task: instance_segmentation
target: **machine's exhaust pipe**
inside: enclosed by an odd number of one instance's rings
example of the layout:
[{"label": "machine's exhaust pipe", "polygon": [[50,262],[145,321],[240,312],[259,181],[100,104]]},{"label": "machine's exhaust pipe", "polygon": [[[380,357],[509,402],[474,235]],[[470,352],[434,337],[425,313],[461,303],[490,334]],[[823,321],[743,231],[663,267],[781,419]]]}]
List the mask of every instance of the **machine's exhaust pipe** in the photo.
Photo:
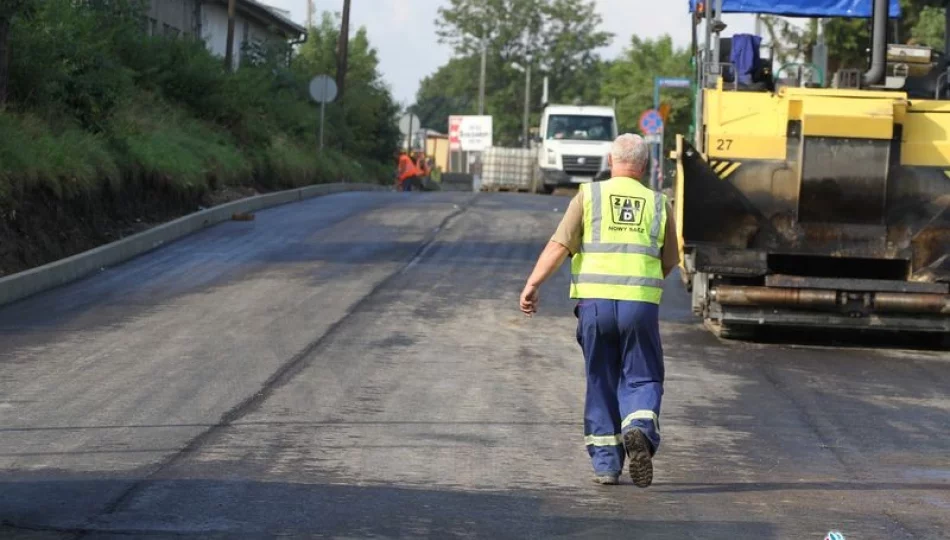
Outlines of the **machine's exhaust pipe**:
[{"label": "machine's exhaust pipe", "polygon": [[842,307],[855,300],[862,304],[872,312],[883,313],[920,313],[950,315],[950,295],[923,293],[890,293],[886,292],[860,293],[847,293],[830,290],[799,289],[791,288],[751,286],[718,285],[710,293],[711,299],[725,306],[792,307],[818,309],[832,309]]},{"label": "machine's exhaust pipe", "polygon": [[908,294],[886,293],[877,293],[874,298],[874,309],[881,311],[893,312],[932,313],[950,315],[950,295],[928,294]]},{"label": "machine's exhaust pipe", "polygon": [[835,307],[838,302],[837,292],[827,290],[814,290],[749,286],[739,286],[719,285],[710,292],[713,300],[723,305],[748,306],[788,306],[811,307]]},{"label": "machine's exhaust pipe", "polygon": [[872,17],[872,32],[871,61],[869,69],[863,76],[863,85],[876,85],[881,83],[884,79],[886,64],[887,40],[887,25],[889,5],[889,0],[873,0]]}]

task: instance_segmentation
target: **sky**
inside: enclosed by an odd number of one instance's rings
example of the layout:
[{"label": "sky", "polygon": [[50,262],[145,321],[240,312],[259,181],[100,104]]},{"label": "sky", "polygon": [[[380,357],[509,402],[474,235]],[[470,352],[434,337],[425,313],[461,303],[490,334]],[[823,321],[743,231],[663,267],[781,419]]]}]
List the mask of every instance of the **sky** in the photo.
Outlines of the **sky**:
[{"label": "sky", "polygon": [[[366,28],[371,45],[377,49],[382,74],[398,102],[406,106],[413,102],[421,80],[434,72],[452,57],[452,49],[438,42],[435,23],[438,8],[447,4],[448,0],[351,0],[351,32],[362,26]],[[686,0],[675,0],[676,9],[671,9],[672,2],[667,2],[665,8],[659,9],[661,2],[654,0],[595,0],[596,7],[604,21],[603,28],[615,35],[611,45],[599,51],[603,57],[609,59],[619,56],[634,34],[647,39],[669,34],[678,46],[687,46],[690,39],[689,17]],[[290,11],[292,19],[302,24],[306,22],[307,0],[262,0],[267,4]],[[751,16],[726,14],[723,18],[730,28],[724,33],[751,32],[754,24]],[[342,10],[343,0],[313,0],[317,12]]]}]

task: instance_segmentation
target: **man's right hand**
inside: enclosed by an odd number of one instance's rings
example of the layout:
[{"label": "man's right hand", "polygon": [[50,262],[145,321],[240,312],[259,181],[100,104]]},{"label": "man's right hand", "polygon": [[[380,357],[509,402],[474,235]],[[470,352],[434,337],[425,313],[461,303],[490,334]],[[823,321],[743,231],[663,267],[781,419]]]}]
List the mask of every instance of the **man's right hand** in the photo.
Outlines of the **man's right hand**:
[{"label": "man's right hand", "polygon": [[537,308],[539,300],[539,290],[537,286],[527,284],[521,294],[520,301],[520,308],[526,315],[530,316],[537,312]]}]

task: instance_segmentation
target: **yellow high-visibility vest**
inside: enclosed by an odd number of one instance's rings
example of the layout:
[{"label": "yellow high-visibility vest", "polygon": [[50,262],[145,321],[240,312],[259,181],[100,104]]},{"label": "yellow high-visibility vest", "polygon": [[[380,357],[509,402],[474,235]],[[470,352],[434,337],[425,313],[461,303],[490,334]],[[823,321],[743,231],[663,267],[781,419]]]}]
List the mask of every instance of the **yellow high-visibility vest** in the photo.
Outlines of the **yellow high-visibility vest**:
[{"label": "yellow high-visibility vest", "polygon": [[639,301],[660,304],[664,279],[661,258],[661,253],[666,226],[666,196],[644,186],[637,180],[626,177],[616,177],[605,181],[582,184],[580,189],[583,195],[583,236],[579,252],[572,257],[572,269],[571,298],[591,298]]}]

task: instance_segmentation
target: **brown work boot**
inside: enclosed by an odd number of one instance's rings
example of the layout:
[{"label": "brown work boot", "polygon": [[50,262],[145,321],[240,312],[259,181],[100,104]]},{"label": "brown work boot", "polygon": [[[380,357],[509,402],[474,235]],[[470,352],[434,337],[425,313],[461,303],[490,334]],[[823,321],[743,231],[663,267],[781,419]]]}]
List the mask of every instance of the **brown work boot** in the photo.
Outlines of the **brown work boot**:
[{"label": "brown work boot", "polygon": [[629,462],[628,471],[633,482],[637,487],[646,488],[652,484],[653,475],[652,454],[652,447],[643,432],[638,429],[633,429],[624,434],[623,439],[623,443]]}]

